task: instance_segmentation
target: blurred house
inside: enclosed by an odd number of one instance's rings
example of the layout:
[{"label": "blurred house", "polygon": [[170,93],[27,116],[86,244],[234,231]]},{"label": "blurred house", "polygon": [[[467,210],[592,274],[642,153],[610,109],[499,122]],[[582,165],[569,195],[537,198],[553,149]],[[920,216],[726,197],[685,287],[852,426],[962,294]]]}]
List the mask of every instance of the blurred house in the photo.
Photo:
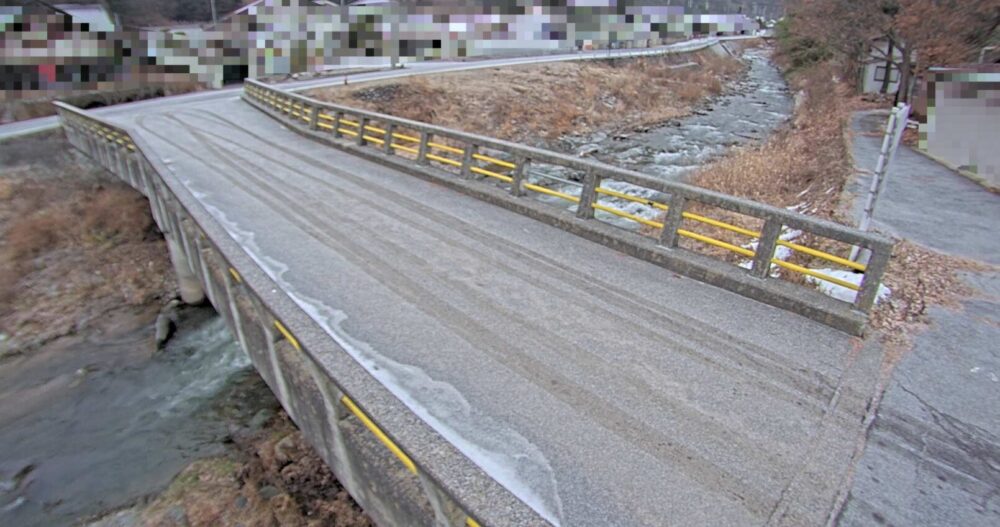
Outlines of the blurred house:
[{"label": "blurred house", "polygon": [[898,65],[902,61],[903,57],[898,47],[894,46],[887,38],[874,39],[869,48],[868,54],[863,64],[861,83],[861,93],[895,94],[899,90],[900,72]]},{"label": "blurred house", "polygon": [[963,169],[975,174],[991,187],[1000,189],[1000,64],[973,64],[954,67],[931,68],[927,74],[923,96],[926,101],[926,118],[920,128],[920,149],[954,167]]}]

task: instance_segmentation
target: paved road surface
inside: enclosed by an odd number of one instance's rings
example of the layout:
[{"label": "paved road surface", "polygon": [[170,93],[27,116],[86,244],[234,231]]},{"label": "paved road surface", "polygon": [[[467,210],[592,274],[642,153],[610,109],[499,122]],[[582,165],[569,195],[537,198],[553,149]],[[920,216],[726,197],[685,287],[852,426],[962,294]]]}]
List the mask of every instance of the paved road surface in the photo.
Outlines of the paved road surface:
[{"label": "paved road surface", "polygon": [[563,525],[683,525],[822,524],[843,486],[881,358],[880,348],[794,315],[682,277],[502,209],[305,140],[241,102],[227,98],[137,114],[114,114],[115,121],[137,128],[181,180],[293,297],[343,342],[354,357],[416,413],[506,487],[545,516]]},{"label": "paved road surface", "polygon": [[[963,301],[960,309],[930,308],[931,328],[915,337],[914,346],[894,371],[877,414],[841,523],[845,525],[1000,525],[1000,346],[1000,273],[995,270],[964,274],[974,294]],[[989,264],[1000,264],[1000,238],[996,230],[1000,222],[1000,197],[905,146],[901,148],[889,172],[884,194],[875,214],[875,226],[937,250]],[[881,138],[861,134],[884,129],[885,113],[867,112],[854,116],[854,156],[861,167],[873,168],[876,162]],[[854,185],[854,193],[862,197],[871,177],[863,174]],[[864,199],[855,200],[858,218]]]}]

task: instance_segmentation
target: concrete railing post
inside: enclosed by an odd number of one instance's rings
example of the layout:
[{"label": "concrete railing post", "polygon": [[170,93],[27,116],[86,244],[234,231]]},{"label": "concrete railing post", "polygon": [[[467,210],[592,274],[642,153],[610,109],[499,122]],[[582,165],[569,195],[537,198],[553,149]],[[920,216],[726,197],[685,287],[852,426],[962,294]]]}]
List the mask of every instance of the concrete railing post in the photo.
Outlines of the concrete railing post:
[{"label": "concrete railing post", "polygon": [[777,242],[781,233],[782,225],[779,220],[772,218],[768,218],[765,223],[760,237],[758,243],[750,272],[752,276],[763,279],[768,277]]},{"label": "concrete railing post", "polygon": [[510,193],[516,197],[520,197],[524,195],[523,183],[530,169],[531,159],[524,157],[520,157],[515,160],[515,168],[512,174],[512,178]]},{"label": "concrete railing post", "polygon": [[386,131],[384,135],[384,144],[383,142],[384,152],[388,155],[392,155],[394,152],[392,147],[393,141],[393,136],[395,132],[396,128],[396,124],[390,124],[386,127]]},{"label": "concrete railing post", "polygon": [[420,136],[420,144],[419,142],[417,161],[420,164],[428,164],[427,156],[431,134],[425,131],[421,131]]},{"label": "concrete railing post", "polygon": [[359,121],[359,125],[357,139],[357,144],[363,147],[366,143],[365,136],[366,128],[368,125],[369,120],[365,117],[361,117]]},{"label": "concrete railing post", "polygon": [[333,136],[340,139],[343,135],[341,131],[341,122],[343,118],[343,112],[339,111],[335,115],[335,120],[333,124],[334,128],[333,129]]},{"label": "concrete railing post", "polygon": [[99,141],[100,141],[102,157],[102,164],[105,169],[113,172],[111,158],[111,149],[110,142],[106,136],[101,135]]},{"label": "concrete railing post", "polygon": [[660,237],[660,243],[663,247],[670,248],[675,248],[678,244],[678,231],[683,220],[683,212],[686,205],[686,197],[678,193],[674,193],[671,197],[669,202],[668,209],[664,224]]},{"label": "concrete railing post", "polygon": [[866,266],[866,269],[859,290],[855,300],[854,308],[867,313],[872,308],[877,298],[878,292],[882,277],[888,266],[892,250],[892,246],[886,247],[876,247],[871,249],[871,256]]},{"label": "concrete railing post", "polygon": [[461,176],[464,178],[471,178],[474,174],[472,171],[474,156],[477,150],[476,145],[468,143],[464,149],[461,170]]},{"label": "concrete railing post", "polygon": [[583,188],[582,188],[579,202],[576,213],[577,217],[584,219],[590,219],[594,217],[594,210],[593,205],[597,196],[596,189],[601,185],[602,177],[596,173],[592,168],[585,175]]},{"label": "concrete railing post", "polygon": [[127,168],[127,159],[124,147],[118,142],[116,137],[113,148],[115,153],[116,163],[116,167],[118,171],[119,180],[120,179],[126,182],[131,186],[135,187],[134,183],[131,179],[130,173]]},{"label": "concrete railing post", "polygon": [[309,128],[314,131],[318,128],[320,109],[318,106],[310,106],[310,115]]},{"label": "concrete railing post", "polygon": [[123,151],[126,169],[128,174],[129,179],[132,183],[132,186],[145,195],[145,190],[143,182],[137,177],[137,171],[134,167],[134,155],[125,147]]}]

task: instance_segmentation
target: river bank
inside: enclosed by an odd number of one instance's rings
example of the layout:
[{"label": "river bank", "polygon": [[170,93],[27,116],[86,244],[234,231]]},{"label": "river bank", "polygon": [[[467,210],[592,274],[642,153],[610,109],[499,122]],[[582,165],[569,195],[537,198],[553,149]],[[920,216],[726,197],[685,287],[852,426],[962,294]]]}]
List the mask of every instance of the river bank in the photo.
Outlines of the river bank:
[{"label": "river bank", "polygon": [[210,306],[180,309],[175,336],[160,350],[154,340],[156,314],[178,294],[162,235],[154,227],[146,200],[70,148],[60,132],[4,141],[0,159],[0,344],[0,524],[23,526],[77,525],[88,519],[98,525],[226,525],[230,518],[244,525],[368,525],[368,520],[301,436]]}]

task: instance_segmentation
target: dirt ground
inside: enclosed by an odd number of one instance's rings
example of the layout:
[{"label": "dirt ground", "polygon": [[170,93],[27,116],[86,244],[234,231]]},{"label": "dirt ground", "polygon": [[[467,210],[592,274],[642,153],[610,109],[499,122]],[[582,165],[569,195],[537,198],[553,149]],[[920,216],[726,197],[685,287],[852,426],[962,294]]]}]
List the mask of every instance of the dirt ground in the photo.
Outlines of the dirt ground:
[{"label": "dirt ground", "polygon": [[641,58],[566,62],[498,68],[369,84],[356,88],[339,86],[314,90],[309,95],[323,100],[499,138],[534,144],[544,144],[569,132],[584,133],[597,129],[612,130],[640,128],[688,114],[705,97],[721,93],[727,81],[743,72],[744,65],[732,57],[721,58],[708,51],[692,54]]},{"label": "dirt ground", "polygon": [[284,412],[279,412],[258,430],[243,428],[232,433],[233,449],[230,455],[195,461],[178,475],[167,490],[147,504],[115,513],[88,525],[88,527],[136,526],[153,527],[368,527],[374,525],[339,483],[323,461],[305,441]]}]

